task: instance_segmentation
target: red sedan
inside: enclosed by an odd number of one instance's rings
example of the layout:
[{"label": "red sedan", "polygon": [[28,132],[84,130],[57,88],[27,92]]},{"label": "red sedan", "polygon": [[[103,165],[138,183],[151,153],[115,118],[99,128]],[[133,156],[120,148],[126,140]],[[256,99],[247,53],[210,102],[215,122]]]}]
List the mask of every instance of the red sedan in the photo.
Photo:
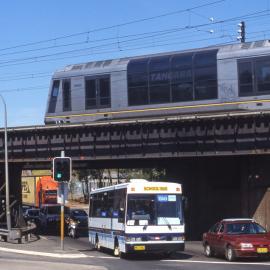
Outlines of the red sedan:
[{"label": "red sedan", "polygon": [[205,254],[208,258],[209,257],[220,254],[225,256],[228,261],[233,261],[239,257],[253,257],[268,256],[270,259],[270,234],[260,225],[251,219],[225,219],[212,226],[208,232],[203,234],[203,243]]}]

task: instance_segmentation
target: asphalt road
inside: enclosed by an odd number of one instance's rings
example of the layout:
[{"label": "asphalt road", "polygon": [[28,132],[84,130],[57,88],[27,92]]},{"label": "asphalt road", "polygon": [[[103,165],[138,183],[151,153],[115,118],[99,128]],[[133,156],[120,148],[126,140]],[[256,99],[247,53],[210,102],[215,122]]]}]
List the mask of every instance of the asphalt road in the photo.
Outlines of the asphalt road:
[{"label": "asphalt road", "polygon": [[[78,270],[91,269],[103,270],[107,269],[114,270],[125,269],[130,270],[145,269],[149,270],[180,269],[194,270],[199,269],[207,270],[212,269],[223,270],[227,269],[230,270],[235,269],[239,270],[258,269],[270,269],[270,261],[262,260],[243,260],[233,263],[229,263],[223,258],[206,258],[202,253],[202,248],[200,242],[191,242],[187,243],[186,251],[182,253],[178,253],[171,258],[166,258],[159,256],[151,256],[147,255],[135,256],[130,256],[124,259],[120,259],[113,256],[112,252],[108,251],[98,252],[91,249],[87,238],[81,238],[74,240],[69,238],[65,238],[65,243],[66,257],[57,257],[56,255],[61,252],[59,248],[60,245],[59,238],[54,236],[45,236],[40,240],[36,241],[35,246],[35,250],[42,250],[46,252],[50,252],[51,257],[38,255],[31,251],[31,244],[27,244],[8,246],[8,248],[28,250],[30,254],[19,254],[5,251],[4,249],[6,246],[0,243],[0,261],[1,269],[24,270],[24,269],[31,270],[65,269],[66,270],[74,269]],[[68,256],[75,252],[83,257],[72,258]]]}]

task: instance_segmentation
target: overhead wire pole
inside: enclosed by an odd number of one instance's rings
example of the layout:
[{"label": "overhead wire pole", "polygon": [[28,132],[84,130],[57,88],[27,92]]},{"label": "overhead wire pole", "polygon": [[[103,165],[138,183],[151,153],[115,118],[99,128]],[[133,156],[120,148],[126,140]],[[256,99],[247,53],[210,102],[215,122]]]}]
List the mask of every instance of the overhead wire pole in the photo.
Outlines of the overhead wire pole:
[{"label": "overhead wire pole", "polygon": [[10,199],[9,182],[8,155],[8,149],[7,130],[7,113],[6,104],[4,99],[2,95],[0,93],[0,97],[4,105],[4,119],[5,117],[4,124],[4,135],[5,153],[5,177],[6,203],[6,220],[8,233],[10,234],[11,230],[11,225],[10,206]]},{"label": "overhead wire pole", "polygon": [[245,23],[246,22],[242,21],[238,24],[239,30],[238,29],[239,36],[237,38],[241,43],[245,43],[246,39],[246,34],[245,27],[246,29]]}]

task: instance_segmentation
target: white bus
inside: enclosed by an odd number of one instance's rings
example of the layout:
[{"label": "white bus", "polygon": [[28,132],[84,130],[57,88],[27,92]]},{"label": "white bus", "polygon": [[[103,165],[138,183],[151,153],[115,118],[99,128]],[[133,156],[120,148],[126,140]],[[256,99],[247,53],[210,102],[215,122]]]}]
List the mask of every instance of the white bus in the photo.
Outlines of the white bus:
[{"label": "white bus", "polygon": [[98,250],[102,247],[108,248],[114,250],[114,255],[119,256],[128,253],[133,253],[144,252],[169,254],[176,251],[183,251],[185,246],[184,237],[185,230],[182,203],[182,186],[176,183],[162,182],[149,182],[143,179],[132,179],[130,183],[120,184],[113,186],[101,188],[91,192],[90,196],[89,215],[89,240]]}]

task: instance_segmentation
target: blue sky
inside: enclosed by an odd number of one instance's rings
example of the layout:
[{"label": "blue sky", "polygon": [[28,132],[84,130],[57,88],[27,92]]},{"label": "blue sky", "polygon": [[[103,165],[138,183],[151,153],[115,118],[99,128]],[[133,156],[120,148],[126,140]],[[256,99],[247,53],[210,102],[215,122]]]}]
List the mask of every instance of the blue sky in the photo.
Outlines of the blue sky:
[{"label": "blue sky", "polygon": [[[270,38],[270,0],[220,0],[191,0],[187,1],[171,0],[116,0],[112,1],[98,0],[56,0],[29,0],[25,1],[18,0],[0,1],[0,93],[6,100],[9,126],[42,125],[46,106],[50,79],[54,71],[69,64],[136,55],[208,46],[223,43],[236,42],[237,32],[237,23],[245,19],[247,41],[258,40]],[[148,19],[134,23],[128,23],[145,18]],[[3,126],[3,117],[0,117],[0,126]],[[3,107],[0,103],[0,113],[3,114]],[[157,18],[149,19],[149,18],[164,15]],[[101,28],[107,29],[92,31]]]}]

